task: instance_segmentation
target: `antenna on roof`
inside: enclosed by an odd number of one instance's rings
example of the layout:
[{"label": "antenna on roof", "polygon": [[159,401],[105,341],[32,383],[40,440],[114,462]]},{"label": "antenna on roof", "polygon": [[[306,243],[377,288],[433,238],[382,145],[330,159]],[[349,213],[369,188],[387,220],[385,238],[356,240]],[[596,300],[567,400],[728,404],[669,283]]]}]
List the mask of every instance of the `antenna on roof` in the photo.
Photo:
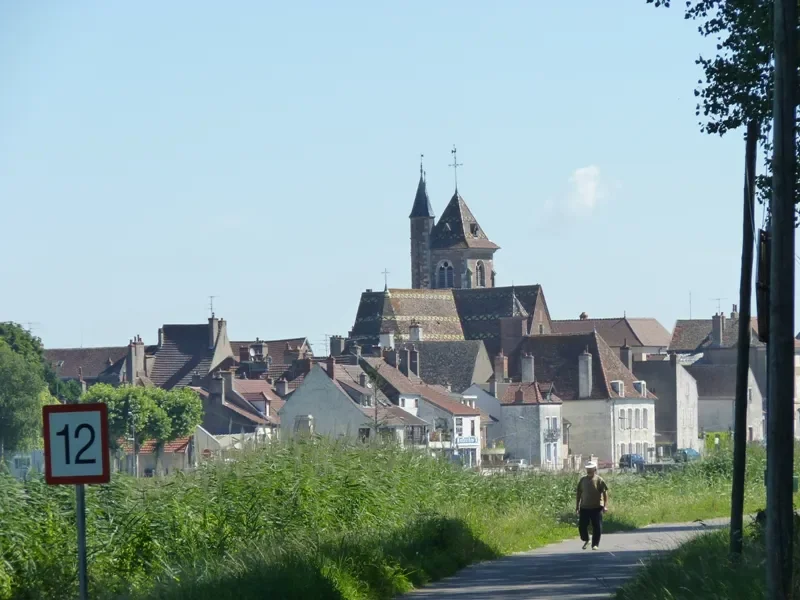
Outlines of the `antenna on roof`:
[{"label": "antenna on roof", "polygon": [[728,298],[723,297],[719,297],[717,298],[713,298],[710,300],[716,300],[717,302],[717,314],[721,314],[721,302],[722,300],[726,300]]},{"label": "antenna on roof", "polygon": [[212,295],[208,295],[209,301],[209,310],[212,317],[214,316],[214,309],[213,302],[214,304],[214,299],[218,297],[219,296]]}]

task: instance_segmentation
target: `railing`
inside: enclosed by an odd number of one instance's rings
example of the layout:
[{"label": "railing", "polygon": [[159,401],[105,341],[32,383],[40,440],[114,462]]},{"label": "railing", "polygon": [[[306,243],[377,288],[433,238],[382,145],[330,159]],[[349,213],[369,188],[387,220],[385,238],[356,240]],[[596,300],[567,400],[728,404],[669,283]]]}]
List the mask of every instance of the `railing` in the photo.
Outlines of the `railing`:
[{"label": "railing", "polygon": [[451,441],[452,437],[451,432],[445,431],[435,431],[430,433],[429,437],[429,441],[434,442],[438,442],[443,441],[447,442]]},{"label": "railing", "polygon": [[561,440],[561,430],[556,428],[556,429],[551,428],[549,429],[545,429],[543,432],[544,442],[555,442]]}]

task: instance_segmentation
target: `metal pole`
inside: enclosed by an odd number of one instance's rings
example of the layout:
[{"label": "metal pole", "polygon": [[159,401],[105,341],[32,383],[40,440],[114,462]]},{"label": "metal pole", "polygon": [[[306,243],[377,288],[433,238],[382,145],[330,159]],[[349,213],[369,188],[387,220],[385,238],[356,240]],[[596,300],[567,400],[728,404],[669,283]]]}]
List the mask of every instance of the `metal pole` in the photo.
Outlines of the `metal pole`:
[{"label": "metal pole", "polygon": [[795,181],[796,155],[797,15],[796,0],[774,0],[774,51],[775,59],[773,119],[773,168],[770,224],[772,228],[770,269],[769,342],[770,347],[768,414],[769,443],[768,447],[766,559],[767,600],[788,600],[792,594],[793,507],[792,503],[793,451],[794,343]]},{"label": "metal pole", "polygon": [[755,232],[754,213],[756,151],[759,132],[758,122],[752,121],[748,124],[746,142],[746,157],[744,195],[742,251],[740,285],[736,384],[735,399],[733,472],[731,504],[730,551],[735,554],[741,554],[743,541],[743,523],[748,397],[749,351],[752,326],[751,321],[752,271],[754,238]]},{"label": "metal pole", "polygon": [[87,567],[86,544],[85,501],[85,489],[84,484],[76,484],[77,534],[78,562],[79,594],[80,600],[88,600],[88,588]]}]

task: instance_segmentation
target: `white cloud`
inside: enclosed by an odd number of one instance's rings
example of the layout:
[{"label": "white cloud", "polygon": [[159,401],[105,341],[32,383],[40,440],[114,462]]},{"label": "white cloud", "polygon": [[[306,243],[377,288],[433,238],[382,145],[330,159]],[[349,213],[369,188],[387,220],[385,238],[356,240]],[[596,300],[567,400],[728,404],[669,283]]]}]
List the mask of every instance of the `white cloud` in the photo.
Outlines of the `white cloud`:
[{"label": "white cloud", "polygon": [[603,196],[603,186],[601,180],[601,173],[599,167],[594,164],[574,170],[569,179],[569,191],[566,200],[566,211],[573,216],[587,216],[593,211]]}]

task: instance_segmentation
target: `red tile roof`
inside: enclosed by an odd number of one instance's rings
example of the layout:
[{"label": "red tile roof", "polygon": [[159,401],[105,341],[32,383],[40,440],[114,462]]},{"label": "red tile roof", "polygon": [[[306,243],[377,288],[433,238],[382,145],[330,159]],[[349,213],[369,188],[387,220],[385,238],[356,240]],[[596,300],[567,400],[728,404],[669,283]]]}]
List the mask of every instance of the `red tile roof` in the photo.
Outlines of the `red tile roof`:
[{"label": "red tile roof", "polygon": [[[190,437],[183,437],[166,443],[162,449],[161,453],[187,453]],[[148,440],[139,445],[139,454],[154,454],[156,445],[156,440]],[[127,453],[133,453],[132,443],[125,439],[121,444],[122,449]]]},{"label": "red tile roof", "polygon": [[[512,404],[559,404],[563,401],[554,394],[550,394],[549,401],[547,395],[551,388],[551,384],[538,382],[532,383],[528,383],[515,382],[506,384],[499,384],[499,388],[503,392],[498,399],[501,404],[511,405]],[[523,398],[520,402],[516,396],[520,390],[523,394]]]}]

